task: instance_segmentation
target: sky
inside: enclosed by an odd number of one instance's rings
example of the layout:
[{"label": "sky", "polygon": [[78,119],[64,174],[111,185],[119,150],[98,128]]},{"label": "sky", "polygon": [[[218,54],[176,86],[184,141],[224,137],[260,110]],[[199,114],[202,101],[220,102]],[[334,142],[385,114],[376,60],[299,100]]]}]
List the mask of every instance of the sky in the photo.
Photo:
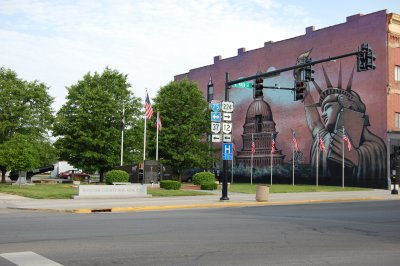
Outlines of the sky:
[{"label": "sky", "polygon": [[333,1],[301,0],[114,0],[0,0],[0,66],[14,70],[23,80],[44,82],[49,88],[49,94],[55,99],[53,107],[56,112],[66,101],[67,88],[82,79],[85,74],[97,72],[101,73],[107,67],[128,75],[128,81],[135,96],[144,99],[147,88],[150,98],[155,97],[159,88],[173,81],[175,75],[185,73],[194,68],[213,64],[213,57],[219,55],[224,59],[237,55],[237,49],[244,47],[247,51],[263,47],[265,42],[282,40],[305,34],[305,27],[314,26],[318,29],[346,22],[346,17],[356,14],[366,14],[385,9],[389,12],[400,13],[400,0],[339,0]]}]

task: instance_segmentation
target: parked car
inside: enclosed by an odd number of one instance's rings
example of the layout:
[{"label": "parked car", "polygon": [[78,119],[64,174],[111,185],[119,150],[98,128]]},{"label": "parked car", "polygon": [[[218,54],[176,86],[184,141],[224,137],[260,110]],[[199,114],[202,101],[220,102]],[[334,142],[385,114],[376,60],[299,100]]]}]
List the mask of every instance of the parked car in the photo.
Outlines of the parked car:
[{"label": "parked car", "polygon": [[63,179],[67,179],[69,180],[73,178],[71,177],[78,178],[81,180],[88,180],[90,179],[90,175],[79,170],[70,170],[63,172],[58,175],[58,177]]},{"label": "parked car", "polygon": [[183,173],[181,178],[181,182],[189,182],[189,183],[193,181],[193,177],[196,173],[201,172],[203,172],[207,170],[205,169],[195,167],[197,168],[192,168],[183,170]]}]

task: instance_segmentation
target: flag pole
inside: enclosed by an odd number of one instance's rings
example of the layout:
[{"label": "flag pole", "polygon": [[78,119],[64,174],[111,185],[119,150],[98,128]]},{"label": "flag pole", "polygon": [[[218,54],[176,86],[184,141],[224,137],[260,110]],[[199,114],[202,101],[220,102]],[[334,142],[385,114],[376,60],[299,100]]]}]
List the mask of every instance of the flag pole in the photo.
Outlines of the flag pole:
[{"label": "flag pole", "polygon": [[156,129],[156,161],[158,161],[158,143],[159,127],[159,111],[157,111]]},{"label": "flag pole", "polygon": [[317,134],[317,150],[316,167],[316,186],[318,187],[319,168],[319,164],[320,150],[320,142],[319,131]]},{"label": "flag pole", "polygon": [[[345,169],[344,162],[344,138],[342,135],[342,188],[344,188],[344,167]],[[343,134],[345,134],[344,127],[345,126],[342,126],[342,130]]]},{"label": "flag pole", "polygon": [[294,161],[294,144],[293,142],[292,149],[292,184],[294,187],[294,164],[295,166]]},{"label": "flag pole", "polygon": [[271,158],[270,162],[271,168],[271,174],[270,183],[272,187],[273,181],[273,160],[272,145],[273,140],[274,142],[273,137],[274,139],[273,133],[271,133],[272,138],[271,139]]},{"label": "flag pole", "polygon": [[145,114],[144,121],[144,141],[143,156],[143,162],[145,161],[146,147],[146,126],[147,122],[146,124],[147,118]]},{"label": "flag pole", "polygon": [[251,185],[253,182],[252,183],[253,175],[253,171],[252,173],[253,169],[253,148],[254,138],[254,134],[252,134],[252,139],[251,146],[252,144],[251,148],[252,146],[251,150],[252,148],[251,152],[252,156],[251,154]]},{"label": "flag pole", "polygon": [[122,167],[123,163],[123,153],[124,137],[125,120],[124,114],[125,112],[125,108],[123,103],[122,118],[121,135],[121,153],[120,164]]}]

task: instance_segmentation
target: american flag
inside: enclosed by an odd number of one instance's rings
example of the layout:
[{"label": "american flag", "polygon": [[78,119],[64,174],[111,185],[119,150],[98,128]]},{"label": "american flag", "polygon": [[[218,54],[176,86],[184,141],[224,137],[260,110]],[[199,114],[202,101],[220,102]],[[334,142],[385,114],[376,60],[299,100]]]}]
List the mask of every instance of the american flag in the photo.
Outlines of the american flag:
[{"label": "american flag", "polygon": [[275,140],[273,134],[271,134],[272,136],[272,140],[271,147],[272,145],[271,152],[272,153],[274,153],[276,149],[275,144]]},{"label": "american flag", "polygon": [[343,127],[343,140],[347,142],[347,147],[350,152],[352,146],[351,143],[351,142],[348,136],[347,135],[346,131]]},{"label": "american flag", "polygon": [[162,127],[162,122],[161,117],[159,113],[160,112],[157,112],[157,116],[156,123],[155,125],[158,131],[160,131]]},{"label": "american flag", "polygon": [[146,120],[147,119],[151,119],[153,115],[153,111],[150,101],[149,97],[147,92],[146,92],[145,109]]},{"label": "american flag", "polygon": [[253,134],[252,136],[252,140],[251,149],[251,153],[254,154],[255,152],[255,144]]},{"label": "american flag", "polygon": [[322,152],[326,152],[326,148],[324,144],[323,140],[320,136],[319,138],[319,145]]},{"label": "american flag", "polygon": [[297,153],[299,151],[299,147],[298,145],[297,138],[296,138],[297,136],[296,132],[292,129],[291,128],[292,132],[292,137],[294,138],[292,138],[294,146],[294,147]]}]

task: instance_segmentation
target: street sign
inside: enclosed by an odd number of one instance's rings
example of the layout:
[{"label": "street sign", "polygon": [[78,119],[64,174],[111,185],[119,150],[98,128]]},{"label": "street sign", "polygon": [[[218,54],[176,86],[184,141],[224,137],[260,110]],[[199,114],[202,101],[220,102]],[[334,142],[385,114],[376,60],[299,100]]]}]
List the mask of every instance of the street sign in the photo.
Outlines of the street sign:
[{"label": "street sign", "polygon": [[212,134],[212,139],[211,137],[212,141],[212,142],[219,143],[221,142],[221,135],[217,134]]},{"label": "street sign", "polygon": [[215,112],[219,112],[221,108],[221,101],[219,100],[212,100],[210,104],[211,109]]},{"label": "street sign", "polygon": [[222,145],[222,160],[232,160],[233,158],[233,147],[232,143],[225,143],[223,144]]},{"label": "street sign", "polygon": [[[251,82],[246,81],[238,83],[232,85],[231,87],[238,88],[251,88],[249,89],[253,88],[253,83]],[[239,79],[243,78],[241,77],[237,78]]]},{"label": "street sign", "polygon": [[221,130],[221,123],[216,122],[212,122],[211,125],[211,132],[216,134],[220,132]]},{"label": "street sign", "polygon": [[224,101],[222,103],[221,109],[223,112],[227,112],[229,113],[233,112],[234,108],[233,103],[234,102]]},{"label": "street sign", "polygon": [[221,113],[219,112],[211,112],[211,121],[214,122],[221,122]]},{"label": "street sign", "polygon": [[222,120],[223,118],[223,121],[228,121],[228,122],[232,121],[232,113],[223,113],[222,117],[223,116]]},{"label": "street sign", "polygon": [[225,123],[221,123],[223,124],[222,129],[223,133],[228,134],[230,134],[232,131],[232,123],[228,123],[224,122]]},{"label": "street sign", "polygon": [[232,142],[232,135],[230,134],[223,134],[223,142]]}]

